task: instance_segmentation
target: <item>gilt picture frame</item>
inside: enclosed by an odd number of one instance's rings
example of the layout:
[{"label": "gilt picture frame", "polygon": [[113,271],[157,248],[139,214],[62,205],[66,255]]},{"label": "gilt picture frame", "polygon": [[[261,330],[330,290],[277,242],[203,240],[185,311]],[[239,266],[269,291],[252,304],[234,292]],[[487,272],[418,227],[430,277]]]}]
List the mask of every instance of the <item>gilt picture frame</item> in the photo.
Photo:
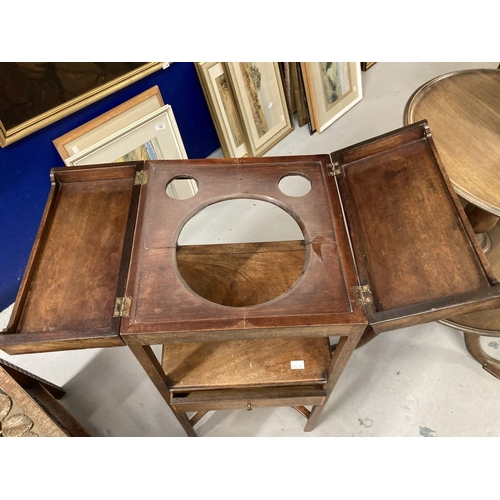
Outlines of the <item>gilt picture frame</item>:
[{"label": "gilt picture frame", "polygon": [[230,62],[225,65],[234,93],[247,138],[248,156],[262,156],[293,130],[293,125],[287,105],[278,63],[268,62]]},{"label": "gilt picture frame", "polygon": [[171,105],[165,105],[159,109],[103,139],[84,150],[64,160],[66,166],[88,165],[126,161],[132,161],[162,159],[187,159],[187,155],[177,123]]},{"label": "gilt picture frame", "polygon": [[6,87],[0,107],[0,147],[5,147],[129,85],[157,71],[168,67],[169,63],[154,62],[146,63],[47,63],[38,62],[34,63],[0,63],[0,80]]},{"label": "gilt picture frame", "polygon": [[55,139],[53,143],[63,160],[75,155],[102,140],[130,125],[164,106],[164,103],[158,86],[154,86],[120,105],[84,124]]},{"label": "gilt picture frame", "polygon": [[313,129],[320,133],[330,126],[363,98],[360,62],[302,62],[301,67],[304,79],[308,107]]},{"label": "gilt picture frame", "polygon": [[196,62],[195,66],[218,136],[224,156],[235,158],[248,156],[245,133],[233,91],[228,79],[223,62]]},{"label": "gilt picture frame", "polygon": [[361,69],[362,71],[366,71],[372,67],[372,66],[376,64],[376,62],[361,62],[360,65],[361,65]]}]

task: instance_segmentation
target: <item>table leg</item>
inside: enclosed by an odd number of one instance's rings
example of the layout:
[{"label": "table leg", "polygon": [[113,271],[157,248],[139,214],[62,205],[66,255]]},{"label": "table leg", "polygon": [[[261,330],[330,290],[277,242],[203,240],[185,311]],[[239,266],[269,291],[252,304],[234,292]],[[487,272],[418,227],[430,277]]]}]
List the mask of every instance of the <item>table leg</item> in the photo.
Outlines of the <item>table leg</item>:
[{"label": "table leg", "polygon": [[465,212],[476,234],[484,253],[487,254],[491,249],[492,242],[490,237],[487,233],[497,224],[499,218],[495,215],[488,212],[472,204],[468,204],[465,208]]},{"label": "table leg", "polygon": [[474,359],[480,363],[487,372],[496,377],[500,379],[500,362],[487,354],[483,349],[480,343],[481,336],[473,333],[464,332],[464,336],[465,344],[467,349]]},{"label": "table leg", "polygon": [[325,401],[323,404],[314,406],[311,411],[304,429],[305,432],[312,431],[316,426],[322,411],[327,402],[347,363],[359,342],[363,332],[359,332],[348,336],[342,336],[339,341],[332,355],[330,363],[328,378],[326,385],[327,396]]},{"label": "table leg", "polygon": [[380,334],[375,332],[371,326],[368,326],[365,331],[362,335],[356,347],[356,349],[357,349],[365,345],[371,341]]},{"label": "table leg", "polygon": [[[492,248],[492,239],[488,234],[496,225],[498,221],[498,217],[472,204],[468,204],[465,208],[465,212],[478,238],[480,244],[485,254],[488,254]],[[471,356],[482,365],[484,369],[497,378],[500,378],[500,362],[487,354],[483,349],[480,342],[481,336],[476,333],[464,332],[464,338],[466,347]]]},{"label": "table leg", "polygon": [[131,340],[127,340],[127,344],[129,348],[141,365],[152,382],[160,393],[188,436],[192,437],[196,437],[196,433],[191,422],[186,414],[174,411],[170,404],[170,393],[168,387],[167,377],[154,353],[149,345],[142,345]]}]

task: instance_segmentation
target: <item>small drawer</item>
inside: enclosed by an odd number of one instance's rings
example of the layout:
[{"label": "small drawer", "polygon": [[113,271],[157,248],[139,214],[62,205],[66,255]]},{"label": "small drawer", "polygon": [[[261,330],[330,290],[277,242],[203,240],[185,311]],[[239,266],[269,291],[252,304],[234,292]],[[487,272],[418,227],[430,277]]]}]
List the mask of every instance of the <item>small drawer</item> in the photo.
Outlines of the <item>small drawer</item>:
[{"label": "small drawer", "polygon": [[306,386],[302,387],[281,387],[232,390],[210,390],[172,393],[170,404],[178,412],[241,409],[250,410],[256,408],[298,406],[319,405],[325,402],[328,393],[321,387],[315,386]]}]

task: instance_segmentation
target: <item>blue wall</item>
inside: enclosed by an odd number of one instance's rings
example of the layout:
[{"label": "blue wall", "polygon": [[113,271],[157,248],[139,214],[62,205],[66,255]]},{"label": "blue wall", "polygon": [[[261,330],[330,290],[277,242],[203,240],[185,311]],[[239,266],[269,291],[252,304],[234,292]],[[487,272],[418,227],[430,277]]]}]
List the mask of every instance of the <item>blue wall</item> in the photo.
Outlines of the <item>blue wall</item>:
[{"label": "blue wall", "polygon": [[193,63],[173,63],[169,68],[157,72],[31,135],[4,148],[0,148],[0,311],[14,302],[38,228],[50,188],[49,172],[52,167],[65,166],[52,142],[56,138],[96,117],[155,85],[159,87],[165,104],[171,105],[189,158],[203,158],[214,152],[220,145]]}]

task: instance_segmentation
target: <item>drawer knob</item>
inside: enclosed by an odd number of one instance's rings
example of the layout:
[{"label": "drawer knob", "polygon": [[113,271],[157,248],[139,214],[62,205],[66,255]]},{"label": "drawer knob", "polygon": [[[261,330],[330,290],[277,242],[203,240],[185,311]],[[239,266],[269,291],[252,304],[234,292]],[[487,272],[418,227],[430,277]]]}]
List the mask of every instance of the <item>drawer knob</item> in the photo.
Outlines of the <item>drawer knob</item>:
[{"label": "drawer knob", "polygon": [[251,403],[248,403],[247,406],[247,411],[251,411],[252,409],[252,407]]}]

